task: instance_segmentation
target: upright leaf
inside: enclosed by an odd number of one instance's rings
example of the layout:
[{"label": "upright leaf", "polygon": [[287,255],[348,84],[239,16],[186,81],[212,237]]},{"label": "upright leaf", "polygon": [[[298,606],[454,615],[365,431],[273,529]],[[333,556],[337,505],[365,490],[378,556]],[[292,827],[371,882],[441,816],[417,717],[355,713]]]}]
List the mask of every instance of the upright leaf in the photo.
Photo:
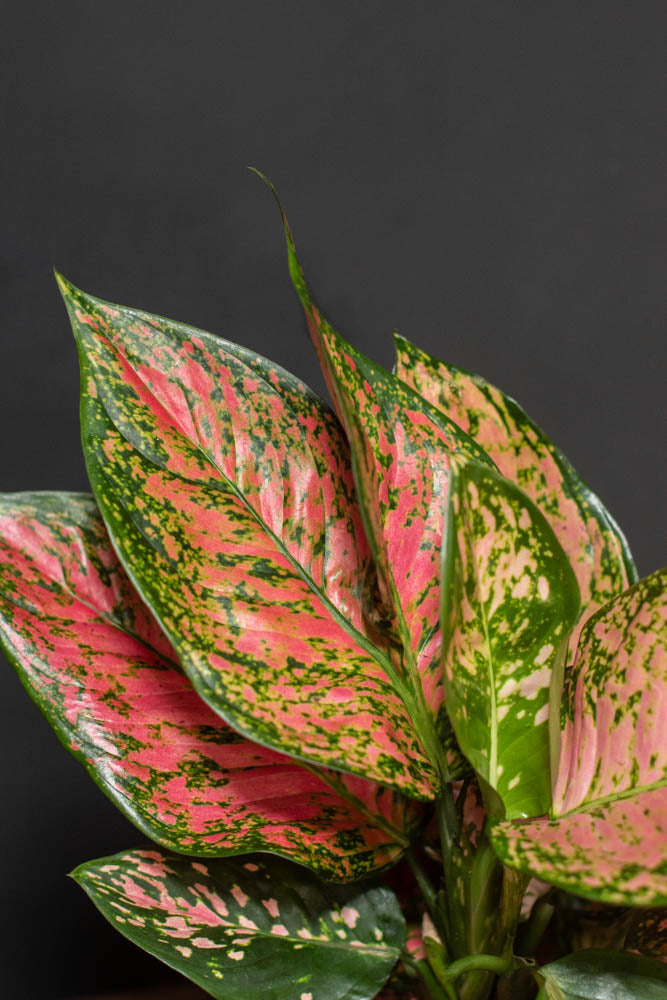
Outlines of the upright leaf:
[{"label": "upright leaf", "polygon": [[483,451],[460,429],[399,380],[361,354],[332,328],[312,303],[287,221],[283,214],[290,269],[330,391],[350,445],[355,482],[366,529],[379,574],[380,594],[402,646],[401,669],[414,693],[412,712],[423,740],[444,744],[449,752],[449,767],[460,772],[461,766],[444,705],[441,660],[442,639],[439,622],[439,566],[450,455],[461,452],[492,465]]},{"label": "upright leaf", "polygon": [[605,902],[644,906],[667,906],[667,747],[665,743],[667,687],[666,569],[643,579],[595,614],[582,630],[574,663],[567,678],[561,712],[562,748],[554,790],[553,819],[520,823],[500,823],[492,829],[493,844],[503,860],[574,893]]},{"label": "upright leaf", "polygon": [[551,803],[548,720],[551,673],[555,658],[578,614],[577,581],[551,528],[537,508],[520,489],[492,469],[474,462],[451,462],[446,538],[443,548],[442,628],[445,641],[443,654],[446,704],[460,746],[478,773],[500,796],[508,818],[546,813]]},{"label": "upright leaf", "polygon": [[667,995],[667,969],[658,962],[626,953],[594,949],[574,953],[542,967],[539,971],[539,978],[544,982],[537,1000],[664,1000]]},{"label": "upright leaf", "polygon": [[311,875],[283,861],[258,856],[200,863],[154,851],[132,851],[93,861],[77,868],[73,875],[105,917],[127,938],[194,981],[211,995],[222,1000],[249,1000],[252,996],[272,1000],[372,1000],[391,973],[405,939],[405,926],[397,901],[388,888],[365,884],[358,888],[326,887]]},{"label": "upright leaf", "polygon": [[626,541],[620,529],[600,500],[581,479],[567,459],[525,413],[516,402],[479,376],[437,360],[401,337],[396,335],[397,375],[455,422],[484,448],[503,474],[518,485],[538,506],[549,522],[575,571],[581,595],[580,623],[597,609],[637,580],[637,572]]},{"label": "upright leaf", "polygon": [[203,332],[89,297],[60,281],[78,344],[82,369],[82,426],[87,466],[95,495],[119,556],[138,591],[162,625],[197,691],[221,717],[250,739],[288,753],[389,784],[421,799],[434,796],[434,773],[411,725],[390,660],[366,635],[362,587],[368,571],[367,549],[355,502],[346,446],[335,419],[301,382],[257,355]]},{"label": "upright leaf", "polygon": [[173,651],[134,590],[115,555],[92,497],[79,494],[0,494],[0,639],[27,689],[68,749],[84,764],[97,783],[140,829],[163,845],[188,854],[218,856],[262,849],[284,854],[336,880],[355,879],[395,861],[419,817],[419,807],[367,780],[308,766],[251,742],[233,731],[199,698],[176,662]]}]

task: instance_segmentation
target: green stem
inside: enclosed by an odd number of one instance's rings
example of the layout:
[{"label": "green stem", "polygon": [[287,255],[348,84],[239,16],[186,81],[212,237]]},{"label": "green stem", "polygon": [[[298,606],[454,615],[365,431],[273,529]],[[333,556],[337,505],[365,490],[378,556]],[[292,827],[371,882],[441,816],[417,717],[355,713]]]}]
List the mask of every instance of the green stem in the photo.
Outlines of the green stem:
[{"label": "green stem", "polygon": [[529,919],[522,929],[516,949],[518,954],[528,957],[534,956],[555,910],[554,906],[542,898],[537,901],[533,907]]},{"label": "green stem", "polygon": [[440,984],[430,967],[426,961],[415,961],[406,951],[400,955],[404,965],[417,973],[422,979],[427,989],[432,1000],[457,1000],[457,995],[451,983]]},{"label": "green stem", "polygon": [[443,926],[442,915],[438,906],[436,892],[417,858],[416,854],[412,848],[408,848],[405,854],[407,860],[424,899],[429,914],[444,945],[447,936],[445,927]]},{"label": "green stem", "polygon": [[458,871],[456,861],[459,851],[458,835],[459,830],[451,784],[444,785],[441,797],[436,800],[436,812],[442,851],[447,910],[448,939],[446,943],[450,952],[456,956],[464,954],[466,950],[465,939],[465,923],[460,900],[457,894]]},{"label": "green stem", "polygon": [[513,962],[512,958],[508,959],[493,955],[478,954],[480,955],[469,955],[454,962],[447,968],[444,974],[447,980],[454,980],[466,973],[474,971],[487,971],[499,975],[503,975],[511,969]]}]

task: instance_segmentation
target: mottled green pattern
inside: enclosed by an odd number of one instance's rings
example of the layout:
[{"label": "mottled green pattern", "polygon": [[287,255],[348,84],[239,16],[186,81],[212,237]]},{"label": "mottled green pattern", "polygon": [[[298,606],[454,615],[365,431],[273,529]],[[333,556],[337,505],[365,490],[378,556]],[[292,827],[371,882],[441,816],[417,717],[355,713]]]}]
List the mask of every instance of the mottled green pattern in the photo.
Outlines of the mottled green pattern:
[{"label": "mottled green pattern", "polygon": [[667,783],[667,585],[667,569],[662,569],[640,581],[591,617],[582,630],[574,663],[566,672],[560,712],[560,760],[554,790],[554,816],[577,812],[582,806],[606,801]]},{"label": "mottled green pattern", "polygon": [[0,641],[25,687],[65,745],[124,814],[147,835],[169,849],[197,856],[221,856],[265,849],[293,859],[336,881],[354,880],[396,862],[421,819],[421,807],[391,790],[361,778],[308,765],[251,742],[232,730],[197,695],[178,664],[173,650],[129,581],[114,551],[92,496],[69,493],[0,494]]},{"label": "mottled green pattern", "polygon": [[259,357],[203,332],[97,300],[62,283],[78,345],[82,369],[82,421],[84,448],[91,484],[119,556],[137,589],[162,625],[197,691],[217,713],[248,738],[292,755],[371,778],[423,799],[434,796],[434,774],[410,723],[389,658],[368,638],[363,604],[368,552],[355,503],[346,446],[335,420],[300,382]]},{"label": "mottled green pattern", "polygon": [[539,970],[539,979],[544,981],[537,1000],[667,1000],[667,970],[658,962],[626,953],[595,949],[589,949],[573,953],[543,967]]},{"label": "mottled green pattern", "polygon": [[568,671],[562,703],[560,760],[553,796],[553,819],[523,823],[501,823],[492,829],[495,849],[509,864],[583,896],[605,902],[649,906],[667,905],[667,747],[665,743],[667,698],[667,639],[665,597],[665,569],[634,585],[594,615],[582,631],[574,664]]},{"label": "mottled green pattern", "polygon": [[[411,691],[409,711],[427,750],[438,743],[447,750],[449,773],[456,774],[466,769],[453,739],[443,697],[439,611],[439,568],[444,508],[450,455],[461,453],[493,466],[484,451],[452,421],[398,379],[360,353],[334,330],[312,302],[286,218],[283,214],[291,276],[301,301],[326,381],[350,444],[355,482],[367,534],[378,570],[380,599],[379,617],[386,619],[383,627]],[[440,751],[433,751],[430,756],[435,760]]]},{"label": "mottled green pattern", "polygon": [[435,359],[402,337],[396,336],[397,375],[451,418],[486,450],[503,474],[520,486],[537,505],[548,520],[574,569],[581,593],[580,622],[637,579],[637,572],[624,535],[601,501],[578,475],[570,463],[515,401],[479,376]]},{"label": "mottled green pattern", "polygon": [[504,822],[491,826],[490,833],[494,848],[501,859],[510,866],[529,873],[574,894],[612,904],[649,907],[667,905],[667,789],[661,788],[602,805],[590,806],[578,813],[554,820],[541,819],[519,822]]},{"label": "mottled green pattern", "polygon": [[508,818],[546,813],[551,803],[548,726],[549,694],[552,667],[558,651],[578,613],[577,581],[563,552],[545,518],[520,489],[492,469],[474,462],[452,461],[442,579],[442,627],[445,638],[444,677],[447,706],[460,746],[479,774],[499,793]]},{"label": "mottled green pattern", "polygon": [[309,873],[285,862],[259,855],[233,860],[201,863],[150,850],[117,854],[81,866],[72,874],[105,917],[127,938],[188,977],[218,1000],[372,1000],[386,981],[405,941],[405,925],[395,896],[385,887],[367,885],[353,889],[326,886]]}]

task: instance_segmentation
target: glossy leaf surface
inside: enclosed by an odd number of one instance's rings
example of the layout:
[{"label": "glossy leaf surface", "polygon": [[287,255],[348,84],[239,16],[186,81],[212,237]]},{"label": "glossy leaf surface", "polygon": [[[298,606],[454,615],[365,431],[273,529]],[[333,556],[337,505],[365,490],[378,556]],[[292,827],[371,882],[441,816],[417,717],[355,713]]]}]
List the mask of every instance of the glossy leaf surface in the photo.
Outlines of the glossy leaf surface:
[{"label": "glossy leaf surface", "polygon": [[435,359],[402,337],[396,336],[397,375],[453,420],[483,447],[503,474],[518,485],[537,505],[550,523],[576,574],[581,596],[581,621],[637,580],[637,573],[626,541],[620,529],[600,500],[580,478],[570,463],[515,401],[479,376]]},{"label": "glossy leaf surface", "polygon": [[27,689],[66,746],[83,763],[99,785],[135,824],[154,840],[173,849],[194,855],[224,855],[263,849],[283,854],[338,880],[360,877],[395,860],[419,814],[419,806],[369,781],[307,766],[249,741],[229,728],[198,696],[177,663],[170,646],[132,587],[114,552],[92,497],[79,494],[17,494],[0,496],[0,639]]},{"label": "glossy leaf surface", "polygon": [[667,995],[667,969],[658,962],[626,953],[594,949],[574,953],[540,968],[540,975],[545,980],[537,1000],[664,1000]]},{"label": "glossy leaf surface", "polygon": [[492,469],[471,461],[456,460],[450,470],[446,541],[443,549],[442,626],[444,637],[444,679],[447,707],[460,747],[481,777],[498,792],[508,817],[541,815],[551,805],[548,720],[551,671],[557,654],[578,614],[577,581],[553,532],[537,508],[520,489]]},{"label": "glossy leaf surface", "polygon": [[296,253],[289,226],[283,213],[291,275],[303,306],[311,335],[330,391],[350,445],[357,493],[379,576],[380,593],[386,617],[390,619],[401,646],[400,662],[402,674],[414,693],[413,717],[419,716],[418,731],[426,738],[426,729],[435,726],[437,740],[448,748],[450,765],[456,770],[462,768],[443,703],[441,655],[442,640],[439,621],[440,557],[450,454],[464,452],[483,462],[490,462],[481,448],[449,420],[398,379],[364,356],[335,331],[313,304]]},{"label": "glossy leaf surface", "polygon": [[363,587],[368,570],[368,553],[354,498],[347,448],[335,419],[299,381],[251,352],[192,328],[97,300],[61,282],[79,348],[82,370],[82,424],[87,467],[95,495],[119,556],[141,596],[163,626],[197,691],[225,720],[254,741],[297,756],[377,780],[424,799],[434,795],[434,775],[391,678],[393,665],[365,634]]},{"label": "glossy leaf surface", "polygon": [[665,580],[667,572],[662,570],[641,581],[596,613],[583,629],[573,667],[568,672],[562,704],[562,749],[554,795],[554,819],[500,824],[491,830],[495,847],[503,860],[572,892],[610,903],[650,906],[667,905],[667,748],[665,742],[667,699],[667,638],[665,626]]},{"label": "glossy leaf surface", "polygon": [[394,895],[384,887],[343,888],[323,885],[310,874],[283,861],[259,855],[201,863],[154,851],[134,851],[96,860],[75,869],[74,877],[113,926],[136,944],[178,970],[219,1000],[249,1000],[252,996],[268,1000],[370,1000],[378,993],[395,963],[405,939],[405,925]]}]

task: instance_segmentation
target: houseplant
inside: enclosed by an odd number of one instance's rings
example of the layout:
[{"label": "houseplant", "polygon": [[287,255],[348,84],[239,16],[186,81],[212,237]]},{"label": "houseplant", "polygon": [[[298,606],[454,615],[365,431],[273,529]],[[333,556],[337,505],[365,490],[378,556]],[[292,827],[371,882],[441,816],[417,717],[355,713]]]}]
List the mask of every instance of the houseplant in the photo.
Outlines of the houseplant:
[{"label": "houseplant", "polygon": [[323,1000],[400,996],[473,1000],[490,997],[664,997],[667,975],[659,960],[667,900],[665,749],[660,722],[665,700],[664,570],[639,582],[624,536],[602,504],[517,404],[480,378],[434,359],[399,337],[395,373],[383,371],[337,334],[312,302],[284,215],[290,269],[337,415],[290,374],[246,349],[181,324],[98,300],[58,277],[77,341],[81,367],[82,440],[93,494],[6,494],[0,500],[0,625],[2,643],[25,685],[62,740],[116,804],[154,844],[81,865],[73,874],[104,915],[125,935],[218,997]]}]

